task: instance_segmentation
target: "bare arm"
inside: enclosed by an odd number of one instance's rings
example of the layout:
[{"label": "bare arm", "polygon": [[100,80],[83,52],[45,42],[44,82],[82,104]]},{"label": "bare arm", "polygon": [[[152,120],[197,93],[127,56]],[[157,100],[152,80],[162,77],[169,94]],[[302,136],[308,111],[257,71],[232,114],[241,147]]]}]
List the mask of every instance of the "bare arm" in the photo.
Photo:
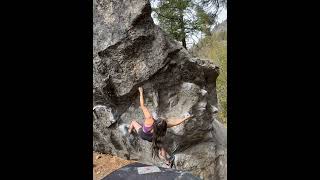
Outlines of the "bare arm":
[{"label": "bare arm", "polygon": [[171,118],[167,120],[167,127],[170,128],[176,126],[180,124],[186,120],[192,117],[192,115],[190,116],[188,116],[184,118]]},{"label": "bare arm", "polygon": [[145,117],[145,122],[143,122],[147,125],[152,125],[154,121],[150,113],[146,107],[144,105],[143,91],[142,87],[139,87],[140,99],[140,106],[143,112]]}]

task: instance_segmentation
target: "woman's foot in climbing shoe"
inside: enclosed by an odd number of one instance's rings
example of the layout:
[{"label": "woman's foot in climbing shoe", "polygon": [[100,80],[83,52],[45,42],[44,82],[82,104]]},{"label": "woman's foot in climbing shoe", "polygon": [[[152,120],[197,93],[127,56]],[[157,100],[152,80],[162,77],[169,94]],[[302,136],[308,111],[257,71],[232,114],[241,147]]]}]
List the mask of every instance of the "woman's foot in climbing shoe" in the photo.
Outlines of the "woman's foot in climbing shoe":
[{"label": "woman's foot in climbing shoe", "polygon": [[166,166],[167,164],[168,168],[172,168],[174,161],[175,158],[176,157],[172,156],[166,161]]}]

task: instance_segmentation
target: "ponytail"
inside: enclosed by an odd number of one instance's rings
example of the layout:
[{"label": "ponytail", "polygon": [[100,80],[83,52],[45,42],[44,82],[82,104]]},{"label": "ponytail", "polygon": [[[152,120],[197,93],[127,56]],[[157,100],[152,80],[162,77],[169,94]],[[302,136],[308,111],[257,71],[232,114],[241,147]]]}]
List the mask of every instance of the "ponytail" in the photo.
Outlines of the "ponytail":
[{"label": "ponytail", "polygon": [[152,148],[152,157],[155,158],[155,156],[159,157],[159,149],[162,147],[164,147],[163,142],[164,137],[166,133],[167,128],[167,124],[165,120],[161,119],[157,121],[153,124],[153,131]]}]

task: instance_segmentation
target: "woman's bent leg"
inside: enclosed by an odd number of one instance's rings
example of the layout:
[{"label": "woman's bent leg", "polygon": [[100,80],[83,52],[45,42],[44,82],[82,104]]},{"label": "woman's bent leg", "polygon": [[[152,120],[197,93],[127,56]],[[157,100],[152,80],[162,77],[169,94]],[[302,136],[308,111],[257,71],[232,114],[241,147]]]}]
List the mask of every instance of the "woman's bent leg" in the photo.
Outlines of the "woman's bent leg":
[{"label": "woman's bent leg", "polygon": [[142,127],[137,121],[133,120],[132,121],[129,127],[128,132],[131,133],[133,128],[135,129],[138,134],[138,130]]}]

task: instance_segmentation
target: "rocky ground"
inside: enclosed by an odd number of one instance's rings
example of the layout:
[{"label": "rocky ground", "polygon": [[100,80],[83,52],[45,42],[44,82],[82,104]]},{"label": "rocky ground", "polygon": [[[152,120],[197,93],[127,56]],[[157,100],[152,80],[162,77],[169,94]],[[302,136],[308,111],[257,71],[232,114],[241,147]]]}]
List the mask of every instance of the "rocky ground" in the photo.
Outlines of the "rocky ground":
[{"label": "rocky ground", "polygon": [[114,156],[106,154],[102,154],[95,152],[93,152],[93,164],[94,166],[93,171],[95,179],[93,180],[100,180],[107,175],[116,170],[122,167],[131,163],[136,162],[136,161],[122,159],[116,156]]}]

